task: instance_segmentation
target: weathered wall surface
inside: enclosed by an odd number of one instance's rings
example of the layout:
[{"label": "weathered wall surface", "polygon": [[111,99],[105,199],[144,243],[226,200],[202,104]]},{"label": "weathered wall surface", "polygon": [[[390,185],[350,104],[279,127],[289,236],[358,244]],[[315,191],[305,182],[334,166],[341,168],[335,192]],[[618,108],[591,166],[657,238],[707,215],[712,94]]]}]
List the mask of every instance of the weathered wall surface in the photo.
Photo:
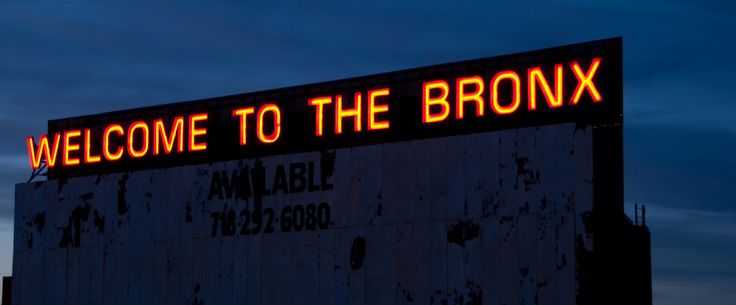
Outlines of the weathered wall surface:
[{"label": "weathered wall surface", "polygon": [[584,228],[593,203],[592,128],[562,124],[540,127],[236,161],[21,184],[16,186],[16,219],[13,276],[14,304],[576,304],[576,268],[581,268],[579,257],[592,249],[592,238]]}]

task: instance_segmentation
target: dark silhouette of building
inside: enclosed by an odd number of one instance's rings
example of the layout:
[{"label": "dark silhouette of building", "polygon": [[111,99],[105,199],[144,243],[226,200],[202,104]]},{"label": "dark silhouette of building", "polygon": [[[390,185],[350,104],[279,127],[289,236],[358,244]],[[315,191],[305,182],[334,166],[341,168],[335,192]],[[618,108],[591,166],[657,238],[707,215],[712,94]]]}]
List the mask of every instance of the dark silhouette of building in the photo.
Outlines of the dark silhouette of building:
[{"label": "dark silhouette of building", "polygon": [[12,279],[12,278],[13,277],[3,277],[2,286],[2,301],[0,304],[4,305],[9,304],[11,304]]}]

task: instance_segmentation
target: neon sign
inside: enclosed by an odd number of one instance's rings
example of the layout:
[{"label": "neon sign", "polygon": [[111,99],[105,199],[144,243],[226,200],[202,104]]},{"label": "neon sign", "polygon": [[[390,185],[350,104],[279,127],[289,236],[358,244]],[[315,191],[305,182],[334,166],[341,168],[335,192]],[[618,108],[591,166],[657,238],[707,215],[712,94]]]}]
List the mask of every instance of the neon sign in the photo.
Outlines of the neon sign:
[{"label": "neon sign", "polygon": [[142,168],[225,160],[292,151],[303,151],[413,139],[558,122],[610,119],[619,120],[621,99],[620,80],[621,76],[620,39],[610,39],[584,44],[526,53],[514,61],[492,58],[326,83],[182,104],[50,122],[48,135],[26,138],[30,167],[37,170],[45,162],[52,176],[69,176],[109,172],[123,169],[121,164]]}]

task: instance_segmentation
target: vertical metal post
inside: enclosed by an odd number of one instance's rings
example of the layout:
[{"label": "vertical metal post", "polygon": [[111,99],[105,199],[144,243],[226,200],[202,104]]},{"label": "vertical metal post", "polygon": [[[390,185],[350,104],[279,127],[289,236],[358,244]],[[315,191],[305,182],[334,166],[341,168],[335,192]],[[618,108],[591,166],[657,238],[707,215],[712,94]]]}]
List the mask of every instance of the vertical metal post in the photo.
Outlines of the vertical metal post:
[{"label": "vertical metal post", "polygon": [[646,226],[646,208],[643,204],[642,206],[642,225],[645,226]]},{"label": "vertical metal post", "polygon": [[639,205],[635,204],[635,210],[634,225],[638,225],[638,206]]}]

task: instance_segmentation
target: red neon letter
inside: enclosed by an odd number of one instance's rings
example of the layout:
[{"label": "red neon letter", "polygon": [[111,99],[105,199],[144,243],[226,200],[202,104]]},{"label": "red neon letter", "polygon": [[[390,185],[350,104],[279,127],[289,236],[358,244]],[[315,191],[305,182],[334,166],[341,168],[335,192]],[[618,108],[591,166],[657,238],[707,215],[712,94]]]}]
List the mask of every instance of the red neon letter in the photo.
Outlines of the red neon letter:
[{"label": "red neon letter", "polygon": [[[277,105],[273,104],[266,104],[261,107],[258,112],[257,124],[258,134],[257,134],[260,141],[264,143],[273,143],[279,138],[281,129],[281,115],[280,110]],[[264,116],[266,112],[272,112],[274,116],[274,123],[273,132],[269,135],[264,135],[263,124]]]},{"label": "red neon letter", "polygon": [[70,144],[72,138],[81,136],[81,130],[72,130],[64,133],[64,140],[63,157],[62,164],[65,166],[74,165],[78,165],[80,162],[79,158],[71,158],[68,154],[72,151],[76,151],[80,149],[80,144]]},{"label": "red neon letter", "polygon": [[233,110],[233,116],[240,116],[240,145],[246,145],[247,141],[247,132],[246,134],[247,128],[246,119],[247,115],[252,114],[255,112],[253,107],[248,107],[244,108],[238,109]]},{"label": "red neon letter", "polygon": [[[491,94],[491,106],[494,112],[501,115],[513,113],[519,106],[521,99],[521,94],[519,89],[520,85],[520,80],[518,74],[513,71],[508,70],[497,73],[492,79],[491,84],[492,91]],[[508,78],[512,83],[512,87],[513,97],[511,102],[509,105],[505,106],[500,105],[498,98],[498,86],[500,81]]]},{"label": "red neon letter", "polygon": [[100,155],[92,155],[91,152],[91,147],[92,143],[91,138],[91,130],[89,129],[85,129],[85,137],[84,142],[85,146],[84,161],[86,164],[99,162],[102,160],[101,159]]},{"label": "red neon letter", "polygon": [[39,144],[37,149],[35,148],[35,144],[32,137],[27,137],[28,149],[29,156],[32,169],[38,169],[42,160],[44,155],[46,156],[46,162],[48,167],[51,168],[55,166],[56,159],[61,136],[61,134],[57,133],[54,135],[53,150],[50,149],[47,137],[48,136],[44,135],[40,136]]},{"label": "red neon letter", "polygon": [[584,89],[586,89],[591,96],[594,102],[599,102],[603,100],[595,85],[592,80],[598,68],[602,58],[594,58],[589,68],[587,73],[583,73],[579,65],[575,60],[570,64],[573,71],[578,81],[578,84],[570,101],[570,104],[575,105],[577,104],[581,97]]},{"label": "red neon letter", "polygon": [[200,143],[196,143],[196,137],[202,135],[207,135],[207,128],[196,128],[196,122],[203,121],[208,119],[208,113],[201,113],[199,114],[195,114],[190,116],[189,121],[189,129],[190,133],[189,142],[189,151],[193,151],[206,150],[207,148],[207,143],[205,142]]},{"label": "red neon letter", "polygon": [[123,154],[123,148],[119,147],[115,153],[111,153],[109,149],[110,139],[110,133],[114,132],[121,136],[125,135],[122,126],[115,124],[107,126],[104,132],[103,137],[103,147],[102,151],[104,156],[106,160],[111,161],[115,161],[121,158]]},{"label": "red neon letter", "polygon": [[563,98],[563,65],[559,64],[555,66],[555,75],[554,77],[555,93],[553,93],[540,67],[535,67],[528,70],[528,106],[529,110],[536,110],[536,83],[540,84],[544,96],[550,108],[555,108],[563,106],[562,100]]},{"label": "red neon letter", "polygon": [[[461,120],[464,116],[464,102],[473,101],[476,103],[476,116],[480,117],[484,115],[484,101],[482,95],[484,88],[484,84],[482,78],[479,76],[472,76],[474,77],[458,78],[456,81],[456,109],[456,118]],[[465,91],[465,86],[469,84],[475,84],[476,90],[468,95]]]},{"label": "red neon letter", "polygon": [[308,100],[308,105],[317,107],[316,120],[316,136],[323,136],[323,117],[324,105],[332,103],[331,97],[319,97],[317,98],[312,98]]},{"label": "red neon letter", "polygon": [[368,91],[369,98],[368,111],[368,116],[369,120],[368,125],[368,130],[386,129],[390,128],[390,123],[388,120],[382,121],[375,121],[375,114],[381,112],[389,112],[389,104],[377,105],[375,103],[376,98],[380,96],[388,96],[390,92],[389,88],[382,88],[380,89]]},{"label": "red neon letter", "polygon": [[[447,100],[449,93],[449,85],[443,80],[432,81],[423,83],[422,109],[423,107],[422,116],[422,123],[431,123],[445,120],[448,116],[450,111],[450,106]],[[432,114],[430,111],[430,107],[434,105],[440,106],[441,110],[438,114]],[[432,89],[440,89],[440,96],[433,98],[429,96]]]},{"label": "red neon letter", "polygon": [[165,127],[161,118],[154,121],[153,153],[157,156],[160,152],[160,145],[163,141],[164,153],[169,154],[173,149],[175,141],[177,141],[177,152],[181,153],[184,149],[184,118],[179,116],[174,118],[174,121],[169,135],[166,134]]},{"label": "red neon letter", "polygon": [[[129,155],[135,158],[140,158],[144,156],[147,152],[149,148],[149,129],[148,125],[144,122],[140,121],[136,121],[129,126],[128,133],[127,148]],[[143,137],[143,144],[140,150],[136,150],[134,147],[135,131],[141,129]]]},{"label": "red neon letter", "polygon": [[354,117],[354,131],[358,132],[361,131],[361,105],[362,95],[356,92],[354,100],[354,107],[351,109],[343,109],[343,102],[342,95],[337,95],[336,98],[335,123],[336,131],[335,129],[336,134],[342,134],[342,119],[345,117]]}]

